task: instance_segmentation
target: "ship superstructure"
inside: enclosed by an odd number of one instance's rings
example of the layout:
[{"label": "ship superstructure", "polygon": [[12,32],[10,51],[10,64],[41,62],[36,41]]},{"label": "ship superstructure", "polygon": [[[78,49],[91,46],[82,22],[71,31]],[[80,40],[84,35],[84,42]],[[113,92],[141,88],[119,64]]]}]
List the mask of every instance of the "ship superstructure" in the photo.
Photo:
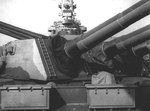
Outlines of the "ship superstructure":
[{"label": "ship superstructure", "polygon": [[81,25],[80,21],[76,19],[76,13],[74,11],[76,8],[76,4],[74,4],[73,0],[61,0],[61,3],[58,5],[61,10],[61,13],[60,11],[59,15],[61,18],[61,20],[59,21],[55,21],[53,25],[49,28],[49,33],[50,31],[51,35],[54,35],[58,33],[61,35],[65,36],[70,35],[79,35],[84,33],[87,29],[86,27],[82,26]]}]

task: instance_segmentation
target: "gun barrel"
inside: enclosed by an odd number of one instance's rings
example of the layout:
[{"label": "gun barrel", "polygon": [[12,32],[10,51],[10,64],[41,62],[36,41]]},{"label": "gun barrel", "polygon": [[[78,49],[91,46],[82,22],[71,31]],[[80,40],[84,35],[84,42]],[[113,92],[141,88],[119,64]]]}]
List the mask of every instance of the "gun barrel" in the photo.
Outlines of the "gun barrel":
[{"label": "gun barrel", "polygon": [[110,58],[115,56],[115,55],[124,51],[132,49],[132,47],[137,46],[137,45],[142,43],[150,39],[149,35],[150,37],[150,29],[148,30],[147,30],[141,33],[134,36],[123,41],[117,42],[119,43],[114,43],[110,45],[108,44],[109,45],[104,45],[103,49],[104,49],[103,51],[106,56]]},{"label": "gun barrel", "polygon": [[[36,38],[34,39],[40,38],[44,38],[46,37],[40,34],[35,33],[24,29],[19,28],[15,26],[5,23],[1,21],[0,22],[0,29],[1,29],[0,33],[2,33],[13,37],[19,39],[17,38],[22,39],[29,39]],[[21,37],[18,37],[19,36]]]},{"label": "gun barrel", "polygon": [[122,17],[113,22],[99,30],[100,31],[97,31],[84,39],[72,44],[68,47],[65,48],[65,50],[66,54],[70,57],[79,56],[83,53],[89,50],[97,45],[106,39],[112,36],[117,33],[126,28],[130,25],[134,23],[144,17],[148,15],[149,13],[150,15],[150,1],[149,1],[145,3],[139,7]]},{"label": "gun barrel", "polygon": [[20,40],[27,39],[32,39],[32,37],[28,35],[20,33],[16,31],[4,28],[0,28],[0,33],[7,35]]},{"label": "gun barrel", "polygon": [[138,7],[147,2],[149,0],[142,0],[138,2],[124,11],[121,13],[120,13],[109,19],[105,22],[90,30],[81,37],[84,38],[85,38],[99,30],[113,22],[122,17],[126,15],[137,8]]}]

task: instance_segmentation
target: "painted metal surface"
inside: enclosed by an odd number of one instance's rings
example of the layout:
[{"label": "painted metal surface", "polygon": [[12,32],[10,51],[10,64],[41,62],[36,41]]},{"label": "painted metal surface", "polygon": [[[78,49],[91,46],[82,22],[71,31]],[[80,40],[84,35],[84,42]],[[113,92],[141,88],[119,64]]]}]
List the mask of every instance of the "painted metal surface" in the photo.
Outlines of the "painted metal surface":
[{"label": "painted metal surface", "polygon": [[0,87],[1,91],[0,90],[1,104],[0,106],[2,110],[25,110],[29,109],[27,110],[36,109],[50,109],[49,104],[50,106],[50,100],[49,102],[50,95],[49,97],[51,86],[49,86],[43,85],[45,86],[39,85],[21,85],[19,86],[15,85],[11,85],[13,86],[8,86]]},{"label": "painted metal surface", "polygon": [[130,86],[126,87],[128,86],[118,85],[88,85],[86,86],[87,90],[87,95],[88,103],[90,108],[135,108],[135,87]]},{"label": "painted metal surface", "polygon": [[11,55],[7,55],[7,63],[5,71],[5,73],[4,77],[9,78],[9,77],[13,79],[18,79],[27,80],[31,79],[42,80],[47,80],[47,76],[44,65],[43,64],[39,50],[36,43],[35,39],[28,39],[30,40],[25,40],[13,41],[13,42],[15,45],[15,54]]},{"label": "painted metal surface", "polygon": [[58,86],[55,90],[54,88],[51,92],[52,97],[51,95],[51,106],[50,106],[52,111],[87,111],[89,110],[88,106],[87,101],[86,89],[85,86],[78,86],[74,85],[76,86]]}]

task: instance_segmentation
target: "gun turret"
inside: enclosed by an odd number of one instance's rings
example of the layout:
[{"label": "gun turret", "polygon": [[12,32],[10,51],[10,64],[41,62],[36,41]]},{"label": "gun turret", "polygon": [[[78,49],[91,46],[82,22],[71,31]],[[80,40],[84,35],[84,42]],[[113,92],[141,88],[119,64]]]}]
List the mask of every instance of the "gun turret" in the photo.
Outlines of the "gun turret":
[{"label": "gun turret", "polygon": [[[93,64],[89,67],[93,67],[93,70],[97,72],[103,70],[108,71],[112,73],[117,70],[122,70],[117,72],[122,72],[125,74],[133,75],[137,74],[141,74],[139,72],[141,71],[138,71],[142,68],[142,58],[136,57],[134,56],[136,55],[138,56],[143,55],[148,53],[148,46],[146,46],[146,43],[142,44],[141,43],[150,39],[149,37],[150,33],[150,25],[148,25],[140,29],[126,35],[119,37],[108,42],[104,42],[98,45],[92,49],[92,50],[85,54],[83,54],[84,59],[90,64]],[[94,64],[93,63],[97,64],[101,67],[99,67],[97,69],[92,66]],[[89,55],[90,57],[90,58],[88,57]],[[142,45],[137,45],[140,44]],[[105,65],[105,69],[104,67]],[[138,68],[139,70],[137,70]]]},{"label": "gun turret", "polygon": [[[24,79],[28,79],[45,80],[43,81],[50,80],[55,79],[55,80],[67,78],[71,79],[74,78],[79,77],[81,73],[85,76],[86,74],[84,68],[83,62],[88,63],[81,55],[84,54],[108,38],[126,28],[130,25],[141,19],[149,14],[150,14],[150,1],[148,1],[134,10],[123,16],[114,21],[86,37],[82,38],[82,36],[72,40],[67,40],[59,35],[57,35],[51,39],[52,38],[46,39],[35,39],[19,41],[19,40],[5,46],[7,48],[4,48],[6,52],[7,62],[6,60],[7,65],[5,67],[5,73],[8,74],[7,77],[10,77],[11,74],[15,77],[13,78]],[[147,40],[150,33],[149,31],[145,31],[139,36],[138,34],[138,39],[133,38],[132,36],[133,43],[131,43],[127,40],[123,42],[123,41],[122,40],[120,44],[106,48],[105,47],[105,51],[106,55],[108,51],[111,47],[115,47],[115,48],[120,51],[125,47],[121,47],[122,43],[123,43],[123,46],[131,47]],[[33,35],[33,36],[17,28],[13,28],[9,25],[3,25],[3,23],[0,23],[0,28],[3,29],[7,30],[17,35],[22,34],[24,34],[34,38],[40,38],[38,37]],[[99,72],[101,69],[101,65],[94,63],[92,63],[99,67]],[[108,56],[112,55],[108,52]],[[18,32],[20,33],[15,33]],[[112,52],[113,53],[116,51]]]},{"label": "gun turret", "polygon": [[[121,70],[122,73],[127,74],[131,76],[132,75],[140,74],[142,69],[142,57],[150,52],[149,49],[149,40],[148,42],[146,41],[150,39],[149,37],[150,33],[150,25],[148,25],[140,29],[126,35],[124,35],[113,40],[108,42],[104,42],[92,49],[93,56],[90,62],[93,63],[97,63],[100,61],[102,62],[98,64],[101,65],[101,63],[103,63],[102,66],[105,66],[109,68],[105,69],[103,68],[102,70],[109,71],[113,66],[113,70],[110,71],[113,73],[117,70]],[[110,65],[109,63],[113,61],[113,62],[110,67]],[[97,70],[101,70],[101,68],[100,66]],[[136,58],[135,56],[136,54]],[[139,57],[140,55],[140,59]],[[93,69],[95,70],[97,69]]]},{"label": "gun turret", "polygon": [[[52,44],[56,60],[59,61],[59,71],[60,69],[63,73],[67,74],[67,73],[71,75],[71,73],[75,73],[75,75],[78,75],[78,72],[81,67],[81,63],[82,64],[80,59],[81,55],[89,50],[90,50],[99,44],[103,42],[103,41],[117,33],[126,28],[130,25],[134,23],[142,18],[146,16],[150,13],[150,0],[139,7],[113,22],[92,34],[83,39],[84,38],[80,37],[70,41],[65,40],[64,38],[59,36],[55,37],[54,38]],[[134,40],[136,38],[132,37],[133,43],[130,44],[128,40],[123,43],[126,47],[127,44],[127,46],[131,45],[131,47],[140,43],[144,42],[144,41],[149,39],[149,32],[146,32],[141,35],[137,35],[139,36],[138,39]],[[110,56],[112,52],[116,54],[119,53],[112,50],[109,51],[111,52],[106,55]],[[118,47],[120,48],[122,43],[118,43]],[[107,53],[109,48],[104,48],[106,49],[105,53]],[[145,36],[143,37],[141,39],[141,36]]]}]

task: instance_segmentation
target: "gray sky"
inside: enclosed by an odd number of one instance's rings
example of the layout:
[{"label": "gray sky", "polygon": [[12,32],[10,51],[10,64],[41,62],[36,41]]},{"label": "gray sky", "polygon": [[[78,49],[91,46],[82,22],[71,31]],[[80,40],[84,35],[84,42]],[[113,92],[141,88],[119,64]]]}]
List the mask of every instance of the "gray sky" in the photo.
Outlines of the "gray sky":
[{"label": "gray sky", "polygon": [[[58,14],[59,14],[60,10],[58,7],[59,2],[60,4],[60,0],[0,0],[0,20],[11,24],[28,30],[46,35],[48,35],[48,27],[53,24],[54,21],[59,20]],[[112,17],[118,13],[122,12],[124,10],[134,4],[141,0],[74,0],[75,4],[77,4],[77,8],[75,11],[77,14],[77,19],[81,21],[82,25],[86,26],[88,30],[89,30]],[[128,28],[126,30],[122,31],[116,35],[114,36],[118,36],[129,33],[146,25],[149,24],[150,18],[150,16],[148,16],[143,19],[132,25]],[[13,40],[1,34],[0,35],[0,45],[8,41]]]}]

